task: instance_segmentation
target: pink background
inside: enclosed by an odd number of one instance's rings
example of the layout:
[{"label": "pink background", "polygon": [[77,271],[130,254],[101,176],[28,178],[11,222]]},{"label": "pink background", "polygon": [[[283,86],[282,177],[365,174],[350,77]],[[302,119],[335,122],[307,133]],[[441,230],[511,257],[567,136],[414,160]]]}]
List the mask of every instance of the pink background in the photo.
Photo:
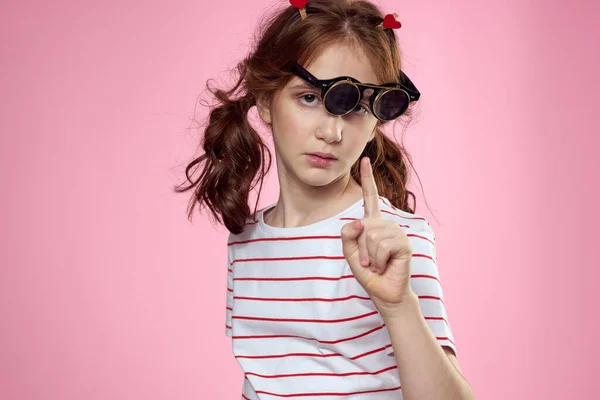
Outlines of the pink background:
[{"label": "pink background", "polygon": [[[208,78],[225,79],[225,71],[246,53],[259,15],[278,0],[167,1],[44,2],[24,0],[0,4],[1,61],[0,154],[2,234],[0,260],[0,398],[13,400],[238,399],[243,378],[225,333],[226,229],[213,227],[207,218],[197,215],[191,225],[184,214],[188,196],[172,194],[172,187],[183,179],[183,167],[194,153],[199,132],[188,129],[196,100]],[[423,93],[420,116],[405,134],[433,216],[419,193],[417,212],[430,218],[435,230],[448,310],[459,350],[459,361],[479,399],[591,399],[597,382],[598,334],[596,329],[598,274],[598,141],[598,56],[600,3],[596,1],[387,1],[379,1],[384,10],[400,14],[405,69]],[[262,204],[276,200],[276,180],[271,175]]]}]

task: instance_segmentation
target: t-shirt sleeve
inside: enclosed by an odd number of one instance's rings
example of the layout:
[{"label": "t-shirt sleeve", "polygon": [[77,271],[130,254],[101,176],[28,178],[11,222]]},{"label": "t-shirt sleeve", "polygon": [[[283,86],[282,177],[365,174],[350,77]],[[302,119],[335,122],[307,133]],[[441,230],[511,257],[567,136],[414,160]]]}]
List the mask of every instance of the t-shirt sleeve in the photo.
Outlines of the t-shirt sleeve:
[{"label": "t-shirt sleeve", "polygon": [[457,354],[453,336],[446,310],[438,266],[434,233],[432,228],[426,220],[419,220],[417,229],[407,232],[412,247],[413,253],[411,264],[411,274],[410,283],[413,290],[419,298],[420,309],[429,327],[440,345],[449,347]]},{"label": "t-shirt sleeve", "polygon": [[227,265],[227,283],[226,287],[227,291],[226,298],[226,336],[232,337],[232,325],[233,303],[233,268],[231,262],[230,252],[228,250]]}]

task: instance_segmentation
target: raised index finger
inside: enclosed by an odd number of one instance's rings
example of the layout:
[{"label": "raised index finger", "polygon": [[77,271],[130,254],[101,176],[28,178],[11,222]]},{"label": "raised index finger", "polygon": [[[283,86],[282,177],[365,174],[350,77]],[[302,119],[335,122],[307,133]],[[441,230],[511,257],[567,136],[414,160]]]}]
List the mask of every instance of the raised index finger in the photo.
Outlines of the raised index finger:
[{"label": "raised index finger", "polygon": [[372,218],[380,218],[379,196],[370,161],[368,157],[364,157],[361,161],[360,168],[361,182],[361,186],[363,190],[365,214],[365,217]]}]

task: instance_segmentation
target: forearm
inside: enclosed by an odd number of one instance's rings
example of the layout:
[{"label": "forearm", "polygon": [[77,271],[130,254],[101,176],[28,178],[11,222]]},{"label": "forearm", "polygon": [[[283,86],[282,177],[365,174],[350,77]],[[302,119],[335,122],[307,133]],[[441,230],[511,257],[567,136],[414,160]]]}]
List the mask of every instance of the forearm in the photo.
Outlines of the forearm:
[{"label": "forearm", "polygon": [[406,301],[386,316],[383,317],[391,339],[398,368],[404,400],[426,399],[433,400],[470,400],[474,398],[471,389],[466,381],[450,361],[428,326],[420,310],[418,297],[412,291]]}]

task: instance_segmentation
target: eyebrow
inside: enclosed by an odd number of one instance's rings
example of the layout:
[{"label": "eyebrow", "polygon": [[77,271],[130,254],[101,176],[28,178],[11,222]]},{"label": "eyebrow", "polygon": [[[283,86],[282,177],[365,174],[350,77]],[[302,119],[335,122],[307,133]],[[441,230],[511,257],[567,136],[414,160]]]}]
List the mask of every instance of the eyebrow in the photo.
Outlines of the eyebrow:
[{"label": "eyebrow", "polygon": [[304,88],[317,89],[312,85],[305,81],[302,81],[302,83],[297,84],[291,87],[293,88],[291,89]]}]

